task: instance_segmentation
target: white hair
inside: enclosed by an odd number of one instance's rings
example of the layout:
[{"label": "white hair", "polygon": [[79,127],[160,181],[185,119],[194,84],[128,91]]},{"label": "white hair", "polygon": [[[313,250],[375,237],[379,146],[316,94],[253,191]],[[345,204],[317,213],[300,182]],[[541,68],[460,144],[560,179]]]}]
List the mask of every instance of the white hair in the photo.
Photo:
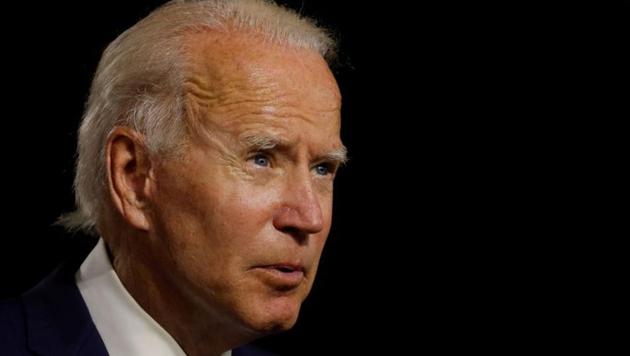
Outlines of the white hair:
[{"label": "white hair", "polygon": [[127,126],[144,135],[146,146],[150,153],[165,154],[176,151],[190,128],[186,126],[183,92],[183,67],[185,59],[182,53],[183,38],[193,32],[215,29],[228,29],[232,31],[252,32],[260,36],[263,41],[316,51],[330,62],[335,56],[335,43],[327,31],[317,26],[314,22],[268,0],[174,0],[163,5],[115,39],[104,52],[92,83],[84,115],[79,129],[75,180],[74,184],[76,211],[61,217],[58,222],[70,231],[79,230],[93,234],[97,233],[97,224],[102,217],[107,191],[107,178],[105,154],[107,137],[116,126]]}]

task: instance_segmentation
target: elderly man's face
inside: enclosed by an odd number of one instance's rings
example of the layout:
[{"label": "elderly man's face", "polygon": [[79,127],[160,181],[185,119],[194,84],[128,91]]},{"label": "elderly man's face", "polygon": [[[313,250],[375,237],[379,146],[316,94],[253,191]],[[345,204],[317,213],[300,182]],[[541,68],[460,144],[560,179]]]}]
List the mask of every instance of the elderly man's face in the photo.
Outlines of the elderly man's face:
[{"label": "elderly man's face", "polygon": [[257,332],[279,331],[289,328],[295,323],[301,304],[312,286],[321,253],[331,225],[333,179],[343,147],[339,137],[340,121],[340,96],[337,85],[324,60],[316,53],[261,44],[244,36],[231,38],[229,42],[219,37],[199,34],[191,37],[189,74],[186,80],[188,115],[199,119],[199,127],[204,134],[194,139],[183,159],[164,159],[155,168],[156,189],[150,215],[151,233],[165,260],[162,266],[166,279],[203,313],[221,321],[226,325]]}]

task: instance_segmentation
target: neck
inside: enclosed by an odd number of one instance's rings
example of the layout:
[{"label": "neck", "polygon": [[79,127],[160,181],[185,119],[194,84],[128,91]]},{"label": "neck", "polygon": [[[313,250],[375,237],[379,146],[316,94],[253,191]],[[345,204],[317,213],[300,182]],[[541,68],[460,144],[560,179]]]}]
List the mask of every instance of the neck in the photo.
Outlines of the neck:
[{"label": "neck", "polygon": [[208,306],[208,301],[196,300],[192,292],[178,286],[178,282],[173,279],[164,267],[168,260],[163,258],[148,246],[136,246],[150,239],[146,236],[132,236],[126,235],[121,241],[130,241],[139,242],[132,246],[119,245],[113,248],[110,254],[113,266],[120,280],[134,300],[159,324],[173,337],[188,356],[205,355],[219,355],[228,350],[253,340],[256,336],[231,322]]}]

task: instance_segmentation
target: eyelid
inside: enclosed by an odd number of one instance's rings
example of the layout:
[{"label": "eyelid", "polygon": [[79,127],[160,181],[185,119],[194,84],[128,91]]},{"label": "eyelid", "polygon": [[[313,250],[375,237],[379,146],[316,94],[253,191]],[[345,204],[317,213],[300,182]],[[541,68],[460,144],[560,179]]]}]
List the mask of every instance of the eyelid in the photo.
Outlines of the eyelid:
[{"label": "eyelid", "polygon": [[271,150],[256,148],[252,148],[254,149],[248,150],[246,155],[248,158],[249,159],[253,158],[258,155],[263,155],[271,158],[272,154]]},{"label": "eyelid", "polygon": [[324,166],[328,169],[328,173],[329,175],[333,175],[336,173],[340,166],[337,161],[321,161],[313,165],[313,169],[315,169],[319,166]]},{"label": "eyelid", "polygon": [[273,155],[271,153],[264,150],[256,150],[247,154],[246,159],[246,161],[250,161],[255,159],[260,156],[262,156],[268,160],[269,166],[272,166],[274,161],[273,159]]}]

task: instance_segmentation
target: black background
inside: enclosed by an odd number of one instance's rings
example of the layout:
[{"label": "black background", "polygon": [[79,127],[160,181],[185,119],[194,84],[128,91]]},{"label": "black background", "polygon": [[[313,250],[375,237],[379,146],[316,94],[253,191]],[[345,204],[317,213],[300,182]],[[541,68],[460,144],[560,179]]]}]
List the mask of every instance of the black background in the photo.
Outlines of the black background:
[{"label": "black background", "polygon": [[[340,64],[334,69],[344,97],[342,138],[349,149],[350,164],[340,172],[335,189],[335,219],[314,289],[304,306],[298,325],[290,332],[260,340],[259,345],[283,355],[390,353],[397,351],[532,351],[557,340],[583,341],[566,338],[567,325],[580,322],[582,315],[572,312],[576,301],[561,291],[576,275],[556,258],[564,252],[564,208],[574,183],[558,173],[572,156],[549,141],[568,131],[557,118],[564,108],[566,88],[577,83],[574,62],[560,54],[574,42],[574,32],[554,22],[568,11],[521,4],[504,5],[443,2],[439,6],[408,2],[298,0],[281,2],[333,29],[340,41]],[[72,184],[76,131],[96,63],[107,44],[163,1],[44,2],[3,9],[4,110],[2,130],[3,174],[2,297],[14,296],[33,286],[66,256],[73,239],[52,224],[60,214],[73,210]]]}]

